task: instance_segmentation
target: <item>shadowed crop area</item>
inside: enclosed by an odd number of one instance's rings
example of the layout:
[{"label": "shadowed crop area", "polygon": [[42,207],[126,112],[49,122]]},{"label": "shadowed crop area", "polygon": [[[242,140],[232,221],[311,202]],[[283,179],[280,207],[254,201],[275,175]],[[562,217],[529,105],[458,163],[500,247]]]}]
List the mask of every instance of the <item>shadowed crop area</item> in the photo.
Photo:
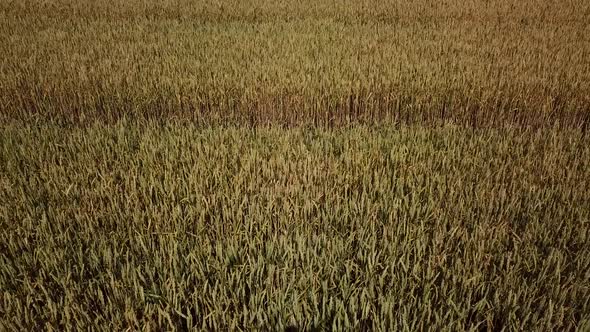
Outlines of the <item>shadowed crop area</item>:
[{"label": "shadowed crop area", "polygon": [[0,0],[0,331],[130,330],[411,331],[590,330],[590,1],[485,0],[449,1],[250,0],[204,1]]}]

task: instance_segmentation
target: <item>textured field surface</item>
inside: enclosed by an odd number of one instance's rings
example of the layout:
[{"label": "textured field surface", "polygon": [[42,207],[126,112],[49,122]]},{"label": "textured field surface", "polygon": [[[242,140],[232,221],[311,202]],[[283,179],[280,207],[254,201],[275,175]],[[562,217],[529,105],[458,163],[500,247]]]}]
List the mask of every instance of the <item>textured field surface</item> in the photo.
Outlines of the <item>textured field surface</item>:
[{"label": "textured field surface", "polygon": [[381,330],[564,331],[590,329],[590,4],[587,0],[554,1],[462,0],[431,1],[273,0],[195,1],[191,0],[0,0],[0,331],[75,330],[290,330]]},{"label": "textured field surface", "polygon": [[439,129],[356,127],[335,130],[256,128],[199,129],[187,124],[123,123],[66,128],[49,124],[5,124],[0,131],[0,326],[18,331],[44,327],[85,329],[92,326],[107,330],[184,328],[233,329],[269,328],[276,331],[291,325],[306,330],[312,328],[414,330],[419,328],[448,329],[568,330],[589,325],[590,307],[590,141],[577,131],[472,130],[450,125]]},{"label": "textured field surface", "polygon": [[122,116],[157,117],[177,115],[203,123],[255,124],[273,122],[287,125],[309,123],[332,126],[355,121],[371,123],[388,119],[399,122],[430,124],[443,120],[476,126],[522,125],[540,127],[588,127],[590,104],[590,2],[583,0],[562,1],[450,0],[441,2],[388,0],[376,2],[341,0],[326,1],[294,0],[165,1],[81,0],[14,1],[0,0],[0,116],[20,119],[35,114],[77,122],[95,118],[116,119]]}]

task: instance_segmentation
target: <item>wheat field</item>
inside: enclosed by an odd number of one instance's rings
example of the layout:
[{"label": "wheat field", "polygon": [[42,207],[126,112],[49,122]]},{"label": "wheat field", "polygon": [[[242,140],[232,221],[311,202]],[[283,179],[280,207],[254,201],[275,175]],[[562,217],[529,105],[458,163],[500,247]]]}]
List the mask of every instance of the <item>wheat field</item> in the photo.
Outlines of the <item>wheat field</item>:
[{"label": "wheat field", "polygon": [[48,0],[0,1],[0,331],[140,330],[413,331],[590,330],[590,3],[581,0],[561,1],[453,0],[441,1],[259,0],[202,2],[185,0]]},{"label": "wheat field", "polygon": [[142,1],[92,1],[84,0],[12,1],[2,0],[0,7],[0,50],[1,54],[0,101],[4,116],[29,118],[31,114],[50,115],[71,123],[97,118],[118,119],[123,115],[144,117],[181,116],[206,124],[309,124],[331,126],[357,122],[372,123],[386,121],[429,124],[443,121],[476,126],[502,126],[506,125],[582,127],[587,130],[590,99],[590,4],[585,1],[552,2],[527,0],[517,4],[504,0],[451,0],[435,4],[428,0],[410,1],[389,0],[377,2],[341,0],[225,1],[208,4],[190,0]]}]

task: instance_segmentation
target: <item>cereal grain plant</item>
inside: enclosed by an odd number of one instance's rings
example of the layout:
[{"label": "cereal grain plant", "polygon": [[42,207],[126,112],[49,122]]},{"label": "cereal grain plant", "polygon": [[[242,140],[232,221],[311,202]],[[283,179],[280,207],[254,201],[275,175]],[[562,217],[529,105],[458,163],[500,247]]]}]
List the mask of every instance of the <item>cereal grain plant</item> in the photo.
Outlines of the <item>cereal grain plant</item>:
[{"label": "cereal grain plant", "polygon": [[200,1],[0,0],[0,331],[41,330],[345,330],[583,331],[590,329],[590,96],[590,2],[577,0],[567,2],[487,0],[448,1],[252,0]]},{"label": "cereal grain plant", "polygon": [[2,321],[9,329],[53,328],[164,329],[192,327],[207,329],[297,328],[378,329],[573,329],[587,323],[589,316],[590,227],[590,142],[577,131],[545,133],[514,130],[474,130],[451,126],[435,129],[409,127],[391,128],[361,127],[337,130],[216,128],[201,130],[193,125],[119,123],[112,126],[98,125],[70,128],[53,125],[5,125],[1,131],[0,198]]},{"label": "cereal grain plant", "polygon": [[229,0],[217,3],[183,0],[149,1],[27,0],[18,2],[2,0],[0,6],[0,101],[3,117],[28,119],[32,116],[50,117],[68,123],[91,122],[95,119],[115,121],[121,117],[158,118],[173,116],[184,117],[202,124],[263,124],[337,126],[360,122],[366,124],[388,122],[429,125],[449,122],[476,127],[505,126],[587,128],[590,99],[590,4],[586,1],[554,2],[527,0],[516,3],[504,0],[451,0],[436,4],[426,0],[412,1],[389,0],[373,3],[346,0],[318,1]]}]

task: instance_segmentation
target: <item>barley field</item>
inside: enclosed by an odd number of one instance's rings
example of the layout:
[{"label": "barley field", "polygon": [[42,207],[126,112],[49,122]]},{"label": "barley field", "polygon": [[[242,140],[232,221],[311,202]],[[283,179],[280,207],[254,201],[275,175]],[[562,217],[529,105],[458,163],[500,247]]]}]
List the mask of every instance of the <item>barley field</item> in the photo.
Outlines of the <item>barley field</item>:
[{"label": "barley field", "polygon": [[156,0],[0,0],[0,331],[142,330],[401,331],[429,330],[470,331],[584,331],[590,329],[590,5],[588,1],[492,0],[440,1],[260,0],[227,1]]}]

